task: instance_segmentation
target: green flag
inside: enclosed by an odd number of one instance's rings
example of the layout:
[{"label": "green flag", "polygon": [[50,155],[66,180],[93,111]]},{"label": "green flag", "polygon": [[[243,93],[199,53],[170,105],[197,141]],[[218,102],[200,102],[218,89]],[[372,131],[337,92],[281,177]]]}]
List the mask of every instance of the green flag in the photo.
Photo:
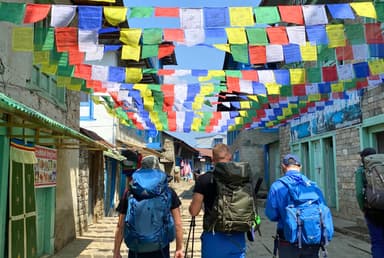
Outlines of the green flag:
[{"label": "green flag", "polygon": [[15,3],[1,2],[0,5],[0,21],[5,21],[10,22],[16,24],[22,24],[24,19],[26,3]]},{"label": "green flag", "polygon": [[319,67],[311,67],[306,69],[307,78],[307,82],[312,83],[318,83],[322,81],[321,74],[321,68]]},{"label": "green flag", "polygon": [[254,8],[254,11],[256,19],[256,24],[273,24],[277,23],[281,21],[280,16],[278,10],[276,6],[265,6],[261,7],[258,7]]},{"label": "green flag", "polygon": [[318,45],[317,47],[318,61],[332,61],[336,60],[335,49],[333,48],[328,48],[328,45]]},{"label": "green flag", "polygon": [[349,44],[353,45],[358,44],[364,44],[366,43],[364,29],[364,25],[360,23],[356,23],[358,24],[345,24],[344,27],[346,37],[349,42]]},{"label": "green flag", "polygon": [[248,45],[246,44],[232,44],[230,47],[232,56],[233,56],[234,61],[247,64],[249,63],[248,54]]},{"label": "green flag", "polygon": [[154,8],[152,7],[131,7],[129,10],[129,18],[149,18],[153,16],[153,12]]},{"label": "green flag", "polygon": [[144,28],[143,33],[143,44],[159,44],[162,42],[163,30],[159,28]]},{"label": "green flag", "polygon": [[157,57],[158,55],[159,46],[155,44],[156,45],[142,45],[141,54],[141,58],[144,59],[150,57]]},{"label": "green flag", "polygon": [[268,41],[266,33],[265,28],[246,28],[246,32],[248,39],[249,44],[252,45],[267,45],[268,43]]}]

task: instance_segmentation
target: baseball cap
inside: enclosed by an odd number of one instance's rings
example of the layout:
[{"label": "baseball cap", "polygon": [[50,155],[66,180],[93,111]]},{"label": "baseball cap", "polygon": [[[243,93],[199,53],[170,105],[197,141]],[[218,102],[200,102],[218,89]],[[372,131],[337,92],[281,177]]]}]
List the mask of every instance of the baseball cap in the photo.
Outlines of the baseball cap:
[{"label": "baseball cap", "polygon": [[365,148],[361,151],[359,153],[361,157],[365,157],[373,154],[376,154],[376,150],[373,148],[367,147],[369,148]]},{"label": "baseball cap", "polygon": [[301,166],[301,162],[299,158],[296,155],[292,154],[288,154],[284,156],[282,164],[283,163],[285,165],[296,165]]}]

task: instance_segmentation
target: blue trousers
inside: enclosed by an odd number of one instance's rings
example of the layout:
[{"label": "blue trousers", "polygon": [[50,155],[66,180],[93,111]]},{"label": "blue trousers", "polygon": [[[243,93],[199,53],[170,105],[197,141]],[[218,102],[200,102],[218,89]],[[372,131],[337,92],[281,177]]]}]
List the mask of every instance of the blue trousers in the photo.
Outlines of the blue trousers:
[{"label": "blue trousers", "polygon": [[235,233],[227,234],[220,232],[214,232],[216,233],[208,232],[203,232],[201,236],[202,248],[202,253],[201,258],[211,258],[215,257],[226,258],[245,258],[246,249],[245,234],[243,233]]},{"label": "blue trousers", "polygon": [[371,244],[371,249],[372,257],[375,258],[383,258],[384,256],[384,228],[383,224],[379,225],[375,224],[366,217],[366,221],[370,236]]},{"label": "blue trousers", "polygon": [[295,245],[288,243],[290,242],[284,241],[279,241],[278,246],[278,254],[279,258],[318,258],[319,256],[319,247],[318,245],[310,246],[304,246],[301,248],[299,248]]}]

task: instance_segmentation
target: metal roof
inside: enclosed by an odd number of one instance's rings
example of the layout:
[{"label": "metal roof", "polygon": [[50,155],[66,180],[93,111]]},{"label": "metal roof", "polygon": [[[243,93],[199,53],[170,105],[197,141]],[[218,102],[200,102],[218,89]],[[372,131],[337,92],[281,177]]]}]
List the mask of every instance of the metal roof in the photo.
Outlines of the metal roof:
[{"label": "metal roof", "polygon": [[[109,148],[103,144],[97,142],[75,130],[54,120],[43,114],[9,97],[2,93],[0,93],[0,127],[4,127],[8,128],[7,132],[7,136],[11,138],[34,138],[35,144],[44,145],[53,145],[58,148],[75,149],[82,147],[89,149],[100,150],[108,150]],[[35,131],[34,135],[26,134],[24,129],[22,134],[15,134],[13,128],[31,129]],[[43,144],[42,139],[54,139],[49,143]]]}]

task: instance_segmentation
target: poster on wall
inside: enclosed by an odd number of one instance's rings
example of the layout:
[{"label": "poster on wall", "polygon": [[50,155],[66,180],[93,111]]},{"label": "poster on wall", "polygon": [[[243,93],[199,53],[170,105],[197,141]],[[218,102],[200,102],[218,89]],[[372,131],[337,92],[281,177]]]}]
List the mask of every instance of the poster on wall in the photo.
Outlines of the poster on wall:
[{"label": "poster on wall", "polygon": [[315,111],[302,116],[300,118],[296,119],[291,122],[291,141],[296,141],[303,138],[317,135],[323,133],[360,123],[362,120],[362,114],[360,104],[360,97],[358,91],[356,91],[349,93],[345,93],[347,98],[345,99],[336,99],[332,100],[332,105],[325,105],[321,107],[316,107]]},{"label": "poster on wall", "polygon": [[48,148],[36,145],[35,148],[35,153],[38,163],[34,164],[35,186],[36,188],[43,187],[51,187],[56,186],[56,179],[57,157],[57,149]]}]

